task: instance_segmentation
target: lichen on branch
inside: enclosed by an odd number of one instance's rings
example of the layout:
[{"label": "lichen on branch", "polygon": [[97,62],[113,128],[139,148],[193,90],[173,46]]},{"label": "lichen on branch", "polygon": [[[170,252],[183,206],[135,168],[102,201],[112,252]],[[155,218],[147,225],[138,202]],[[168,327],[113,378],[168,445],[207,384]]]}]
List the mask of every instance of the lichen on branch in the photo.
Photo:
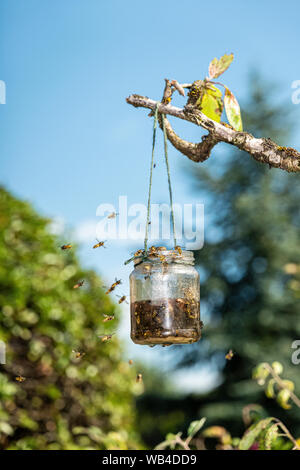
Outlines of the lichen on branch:
[{"label": "lichen on branch", "polygon": [[[300,153],[293,148],[280,146],[270,139],[266,138],[256,138],[249,133],[238,131],[228,124],[214,121],[194,106],[188,104],[183,108],[179,108],[170,104],[172,98],[158,102],[147,97],[133,94],[126,99],[127,103],[137,107],[141,107],[149,109],[153,111],[158,103],[158,113],[172,116],[190,122],[199,126],[208,131],[208,135],[203,137],[201,142],[196,144],[186,141],[178,136],[172,128],[170,123],[166,120],[166,127],[168,139],[174,146],[178,150],[192,160],[198,162],[202,162],[208,158],[213,147],[219,142],[224,142],[234,146],[248,153],[257,161],[267,164],[271,167],[278,168],[291,172],[300,172]],[[184,89],[192,86],[190,85],[183,85]]]}]

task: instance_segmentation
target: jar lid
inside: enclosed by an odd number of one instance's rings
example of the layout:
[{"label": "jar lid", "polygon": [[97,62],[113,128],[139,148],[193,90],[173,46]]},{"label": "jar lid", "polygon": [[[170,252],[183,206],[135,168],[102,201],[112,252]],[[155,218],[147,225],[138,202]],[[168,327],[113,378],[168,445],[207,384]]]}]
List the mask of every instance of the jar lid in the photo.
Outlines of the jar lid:
[{"label": "jar lid", "polygon": [[180,248],[176,249],[169,250],[162,247],[151,247],[148,251],[147,255],[144,259],[138,256],[134,261],[135,266],[140,264],[144,262],[152,262],[156,264],[170,263],[187,264],[194,264],[194,255],[193,251],[187,251]]}]

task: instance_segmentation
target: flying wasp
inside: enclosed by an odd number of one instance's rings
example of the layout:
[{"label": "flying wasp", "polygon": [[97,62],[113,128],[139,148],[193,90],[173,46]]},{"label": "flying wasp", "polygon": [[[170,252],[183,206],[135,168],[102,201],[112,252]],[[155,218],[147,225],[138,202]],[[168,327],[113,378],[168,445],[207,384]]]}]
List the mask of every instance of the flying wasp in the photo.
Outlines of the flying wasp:
[{"label": "flying wasp", "polygon": [[72,247],[72,245],[70,244],[64,244],[66,245],[62,245],[61,248],[60,246],[61,250],[65,250],[73,248]]},{"label": "flying wasp", "polygon": [[26,379],[26,378],[20,375],[16,377],[15,376],[15,380],[20,383],[24,382]]},{"label": "flying wasp", "polygon": [[107,322],[115,319],[114,315],[108,315],[104,314],[103,317],[104,317],[103,322]]},{"label": "flying wasp", "polygon": [[85,352],[75,351],[77,350],[72,350],[73,354],[74,354],[76,359],[79,359],[83,357],[86,353]]},{"label": "flying wasp", "polygon": [[120,304],[124,302],[126,302],[128,304],[127,300],[125,299],[127,298],[126,295],[122,295],[124,296],[116,296],[120,298],[119,299],[118,303]]},{"label": "flying wasp", "polygon": [[106,240],[104,241],[99,241],[97,238],[98,243],[93,246],[93,249],[100,247],[104,246],[102,247],[106,248],[104,244],[105,244]]},{"label": "flying wasp", "polygon": [[138,373],[136,377],[136,381],[137,383],[141,383],[143,380],[142,374],[140,373]]},{"label": "flying wasp", "polygon": [[110,213],[107,217],[108,219],[112,219],[116,218],[117,214],[118,216],[119,214],[115,212]]},{"label": "flying wasp", "polygon": [[84,280],[83,280],[81,281],[80,281],[72,287],[74,288],[72,289],[76,289],[82,287],[84,283]]},{"label": "flying wasp", "polygon": [[111,339],[114,333],[110,334],[104,335],[99,335],[98,338],[101,339],[102,342],[105,342]]},{"label": "flying wasp", "polygon": [[234,354],[233,350],[231,348],[225,356],[226,361],[227,360],[231,360],[233,358]]},{"label": "flying wasp", "polygon": [[116,277],[115,281],[110,287],[105,294],[108,294],[112,292],[118,285],[122,284],[122,282],[120,278],[119,281]]}]

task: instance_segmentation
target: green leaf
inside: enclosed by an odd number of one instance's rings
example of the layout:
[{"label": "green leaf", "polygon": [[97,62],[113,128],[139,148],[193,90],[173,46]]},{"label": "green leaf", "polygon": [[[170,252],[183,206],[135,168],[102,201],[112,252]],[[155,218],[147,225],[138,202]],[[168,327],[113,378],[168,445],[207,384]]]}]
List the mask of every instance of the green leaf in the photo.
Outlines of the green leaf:
[{"label": "green leaf", "polygon": [[224,54],[220,59],[214,58],[209,65],[209,78],[211,79],[219,77],[219,76],[227,70],[233,60],[234,56],[233,54],[228,54],[230,55]]},{"label": "green leaf", "polygon": [[231,91],[226,87],[225,88],[225,92],[224,101],[226,114],[229,122],[235,130],[239,131],[243,131],[241,114],[239,105],[237,100]]},{"label": "green leaf", "polygon": [[18,419],[18,423],[20,427],[35,431],[37,430],[39,426],[38,423],[29,417],[26,411],[20,411],[19,414]]},{"label": "green leaf", "polygon": [[8,423],[3,421],[0,421],[0,433],[3,433],[7,435],[12,435],[14,431],[13,430],[12,426]]},{"label": "green leaf", "polygon": [[272,363],[272,367],[274,371],[277,375],[280,375],[283,371],[283,367],[281,363],[277,361],[275,361]]},{"label": "green leaf", "polygon": [[256,379],[259,385],[264,385],[265,383],[266,378],[269,376],[269,372],[266,368],[263,362],[262,364],[258,364],[253,371],[252,376],[255,381]]},{"label": "green leaf", "polygon": [[208,117],[213,120],[217,122],[221,122],[221,117],[223,110],[222,92],[216,87],[210,84],[204,87],[202,96],[201,97],[200,108],[203,113]]},{"label": "green leaf", "polygon": [[276,423],[272,425],[266,430],[265,439],[265,449],[267,450],[271,450],[273,442],[277,439],[278,435],[278,424]]},{"label": "green leaf", "polygon": [[202,418],[202,419],[191,422],[188,429],[188,436],[190,437],[194,437],[197,433],[203,426],[206,420],[206,418]]},{"label": "green leaf", "polygon": [[240,441],[239,446],[239,450],[248,450],[254,443],[258,438],[261,432],[271,423],[274,418],[270,417],[272,418],[267,418],[262,420],[257,423],[253,424],[246,432]]},{"label": "green leaf", "polygon": [[168,433],[166,437],[166,440],[157,445],[154,449],[155,450],[163,450],[169,447],[170,449],[174,450],[176,446],[176,439],[177,437],[181,437],[182,433],[180,432],[176,434],[176,435],[172,433]]},{"label": "green leaf", "polygon": [[166,441],[168,442],[168,446],[169,446],[171,450],[174,450],[176,446],[176,440],[177,436],[180,437],[181,437],[182,433],[179,433],[176,435],[172,433],[168,433],[166,437]]},{"label": "green leaf", "polygon": [[270,379],[268,382],[265,392],[266,396],[269,398],[274,398],[275,396],[274,386],[275,384],[275,379]]},{"label": "green leaf", "polygon": [[285,387],[289,390],[293,392],[295,388],[295,386],[294,382],[293,382],[289,380],[283,380],[283,383]]},{"label": "green leaf", "polygon": [[[166,440],[168,441],[172,441],[176,439],[176,435],[172,433],[168,433],[166,436]],[[183,433],[178,433],[181,434]]]},{"label": "green leaf", "polygon": [[225,445],[227,444],[231,444],[232,440],[231,436],[229,433],[224,427],[215,425],[210,427],[206,428],[201,435],[204,437],[211,438],[219,439],[221,443]]},{"label": "green leaf", "polygon": [[277,401],[280,406],[284,409],[290,409],[291,407],[291,406],[288,402],[290,398],[290,391],[285,389],[284,389],[280,391],[277,396]]}]

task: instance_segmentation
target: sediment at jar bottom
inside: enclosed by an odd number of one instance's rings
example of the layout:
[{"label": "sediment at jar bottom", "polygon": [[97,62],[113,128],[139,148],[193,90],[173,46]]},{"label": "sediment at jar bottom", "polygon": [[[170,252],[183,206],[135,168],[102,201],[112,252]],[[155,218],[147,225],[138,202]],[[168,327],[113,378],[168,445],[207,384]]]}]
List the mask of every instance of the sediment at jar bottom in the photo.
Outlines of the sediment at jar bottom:
[{"label": "sediment at jar bottom", "polygon": [[200,322],[200,307],[199,302],[193,299],[183,298],[176,299],[148,300],[137,301],[131,303],[131,339],[138,344],[183,344],[195,342],[199,340],[201,335]]}]

